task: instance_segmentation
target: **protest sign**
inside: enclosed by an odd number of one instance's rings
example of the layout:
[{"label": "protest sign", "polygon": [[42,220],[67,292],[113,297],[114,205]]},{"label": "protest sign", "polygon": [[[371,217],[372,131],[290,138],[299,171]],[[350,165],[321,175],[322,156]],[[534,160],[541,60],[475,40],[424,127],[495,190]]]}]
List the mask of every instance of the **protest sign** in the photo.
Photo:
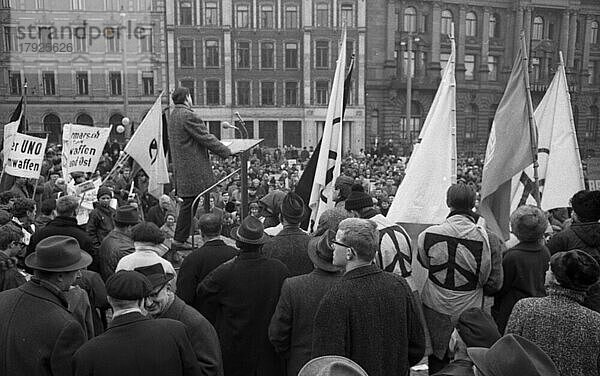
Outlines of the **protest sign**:
[{"label": "protest sign", "polygon": [[47,139],[43,139],[16,132],[12,138],[12,144],[6,158],[6,173],[15,176],[27,178],[38,179],[40,175],[42,164],[45,154]]},{"label": "protest sign", "polygon": [[94,172],[96,168],[112,127],[102,128],[73,124],[66,124],[63,129],[63,150],[62,157],[63,173],[66,175],[73,172]]}]

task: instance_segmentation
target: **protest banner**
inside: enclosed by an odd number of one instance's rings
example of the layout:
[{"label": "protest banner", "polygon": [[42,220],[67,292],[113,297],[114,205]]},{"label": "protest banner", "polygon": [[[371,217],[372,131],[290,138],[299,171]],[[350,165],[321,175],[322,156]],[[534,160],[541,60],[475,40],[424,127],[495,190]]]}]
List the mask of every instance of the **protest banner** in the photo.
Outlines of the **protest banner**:
[{"label": "protest banner", "polygon": [[20,133],[16,133],[12,139],[12,144],[6,158],[6,164],[5,169],[6,173],[15,176],[27,178],[38,179],[40,175],[42,164],[45,154],[47,139],[43,139],[27,135]]},{"label": "protest banner", "polygon": [[112,126],[106,128],[102,128],[73,124],[66,124],[63,129],[63,148],[62,159],[63,173],[65,176],[73,172],[94,172],[109,136]]}]

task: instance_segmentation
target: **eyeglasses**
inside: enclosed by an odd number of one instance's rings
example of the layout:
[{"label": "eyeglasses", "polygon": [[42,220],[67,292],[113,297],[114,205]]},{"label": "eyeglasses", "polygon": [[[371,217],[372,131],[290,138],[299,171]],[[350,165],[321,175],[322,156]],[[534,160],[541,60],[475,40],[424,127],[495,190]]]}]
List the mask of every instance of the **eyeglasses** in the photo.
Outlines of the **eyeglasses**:
[{"label": "eyeglasses", "polygon": [[335,240],[332,240],[330,241],[332,245],[337,245],[346,248],[350,249],[353,253],[355,253],[354,248],[346,244],[339,242]]}]

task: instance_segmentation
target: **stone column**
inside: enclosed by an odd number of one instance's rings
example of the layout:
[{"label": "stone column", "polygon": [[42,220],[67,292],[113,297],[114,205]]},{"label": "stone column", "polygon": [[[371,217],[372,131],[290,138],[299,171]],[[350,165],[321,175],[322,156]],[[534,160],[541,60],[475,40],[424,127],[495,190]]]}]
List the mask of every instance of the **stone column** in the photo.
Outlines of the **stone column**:
[{"label": "stone column", "polygon": [[590,57],[590,52],[591,30],[591,24],[593,20],[592,15],[588,14],[585,19],[585,32],[583,44],[583,53],[581,75],[581,86],[587,85],[587,81],[589,73],[588,68]]},{"label": "stone column", "polygon": [[281,0],[278,0],[277,3],[277,8],[276,15],[277,15],[275,24],[275,28],[279,28],[279,29],[283,28],[282,13],[282,5]]},{"label": "stone column", "polygon": [[457,46],[456,67],[456,71],[458,74],[458,80],[460,81],[464,80],[465,67],[464,66],[465,51],[466,35],[465,24],[466,26],[466,6],[461,5],[459,11],[459,17],[458,24],[455,23],[454,28],[455,35],[458,28],[458,36],[456,46]]},{"label": "stone column", "polygon": [[[525,31],[525,36],[527,49],[529,49],[531,37],[532,14],[532,10],[531,7],[526,7],[525,12],[525,18],[523,27]],[[531,54],[529,50],[527,55],[531,56]]]},{"label": "stone column", "polygon": [[574,61],[576,45],[577,31],[577,25],[578,13],[574,11],[570,13],[569,37],[568,60],[567,65],[570,69],[574,69]]},{"label": "stone column", "polygon": [[252,9],[252,18],[253,16],[252,23],[252,27],[256,29],[260,28],[258,23],[259,21],[258,15],[259,9],[258,10],[257,0],[253,0]]},{"label": "stone column", "polygon": [[[333,0],[332,2],[333,12],[333,26],[334,28],[338,27],[338,4],[337,0]],[[342,25],[340,24],[339,26],[341,27]]]},{"label": "stone column", "polygon": [[480,71],[480,80],[485,83],[488,79],[488,74],[489,70],[488,66],[489,44],[489,21],[490,17],[491,9],[486,7],[484,11],[482,23],[482,42],[479,73]]},{"label": "stone column", "polygon": [[396,8],[394,0],[389,0],[387,6],[387,17],[386,48],[386,61],[394,60],[395,42],[395,35],[398,28],[398,16],[396,12]]},{"label": "stone column", "polygon": [[358,85],[358,106],[365,106],[365,82],[366,52],[366,31],[360,29],[358,38],[357,55],[356,57],[358,66],[358,76],[355,81]]},{"label": "stone column", "polygon": [[547,51],[544,51],[544,58],[542,62],[542,75],[543,79],[546,79],[551,80],[552,78],[549,73],[549,61],[551,58],[551,52]]},{"label": "stone column", "polygon": [[[513,51],[514,51],[512,60],[514,60],[521,46],[520,35],[521,31],[523,28],[523,9],[522,7],[518,7],[516,11],[516,21],[514,31],[514,40]],[[512,61],[507,64],[511,64],[508,66],[512,66],[513,62]]]},{"label": "stone column", "polygon": [[569,12],[568,10],[564,10],[562,18],[561,29],[560,45],[560,49],[562,52],[565,59],[565,65],[567,62],[568,49],[569,29]]},{"label": "stone column", "polygon": [[441,68],[440,65],[440,44],[441,22],[441,6],[439,2],[434,2],[432,7],[431,28],[431,62],[428,68],[431,72],[431,76],[435,77],[439,72]]}]

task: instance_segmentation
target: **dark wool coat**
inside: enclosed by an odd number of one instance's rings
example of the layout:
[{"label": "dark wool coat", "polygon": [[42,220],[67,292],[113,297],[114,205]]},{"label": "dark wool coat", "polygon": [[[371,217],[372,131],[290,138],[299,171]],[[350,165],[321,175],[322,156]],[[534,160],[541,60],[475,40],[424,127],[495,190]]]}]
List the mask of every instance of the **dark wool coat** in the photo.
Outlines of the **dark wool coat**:
[{"label": "dark wool coat", "polygon": [[332,285],[341,279],[342,273],[331,273],[315,268],[311,273],[286,279],[283,285],[279,301],[269,327],[269,338],[276,351],[286,359],[287,367],[287,376],[296,376],[304,364],[311,359],[312,337],[314,317],[322,297],[328,292]]},{"label": "dark wool coat", "polygon": [[554,362],[561,376],[598,376],[600,367],[600,313],[596,312],[584,307],[580,304],[585,294],[562,288],[558,285],[548,289],[548,296],[543,298],[528,298],[520,300],[514,307],[506,328],[506,334],[516,334],[528,339],[540,347]]},{"label": "dark wool coat", "polygon": [[[566,251],[575,249],[579,249],[585,251],[593,257],[600,263],[600,223],[593,222],[591,223],[574,223],[568,228],[555,235],[548,241],[547,246],[552,254],[562,251]],[[584,300],[583,305],[597,312],[600,312],[600,282],[588,290],[586,299]]]},{"label": "dark wool coat", "polygon": [[114,227],[114,216],[117,212],[112,208],[107,208],[97,204],[94,209],[90,212],[87,224],[86,225],[86,230],[93,242],[93,246],[97,249],[99,248],[103,240]]},{"label": "dark wool coat", "polygon": [[28,244],[27,254],[33,253],[37,244],[42,240],[50,236],[59,235],[71,236],[77,240],[81,249],[93,256],[95,255],[95,249],[94,251],[92,240],[88,233],[82,228],[78,226],[76,218],[58,216],[52,220],[43,228],[36,231],[31,237],[29,245]]},{"label": "dark wool coat", "polygon": [[169,319],[150,319],[136,312],[115,317],[106,332],[86,343],[74,356],[74,368],[76,376],[179,376],[184,375],[195,376],[201,374],[184,325],[180,322]]},{"label": "dark wool coat", "polygon": [[36,281],[32,280],[17,288],[0,293],[0,350],[0,376],[21,376],[25,375],[46,376],[68,376],[73,374],[72,365],[72,357],[79,347],[83,345],[86,339],[85,334],[81,326],[67,309],[67,303],[64,297],[56,291],[52,291]]},{"label": "dark wool coat", "polygon": [[202,304],[204,302],[196,296],[196,291],[198,286],[210,272],[220,265],[236,256],[240,251],[225,244],[223,240],[219,239],[214,239],[205,243],[199,248],[195,250],[185,258],[178,273],[177,280],[177,288],[176,293],[184,302],[193,307],[200,312],[211,322],[216,323],[216,311],[210,307]]},{"label": "dark wool coat", "polygon": [[119,229],[115,228],[103,240],[98,253],[100,274],[105,282],[113,273],[114,275],[118,263],[122,257],[135,252],[134,242],[129,236]]},{"label": "dark wool coat", "polygon": [[545,282],[545,274],[548,268],[550,258],[550,254],[546,246],[533,242],[522,242],[511,248],[504,254],[502,262],[504,274],[504,278],[502,287],[499,292],[495,295],[494,304],[492,308],[492,314],[497,324],[500,333],[503,333],[510,314],[516,302],[523,298],[534,297],[542,297],[546,295]]},{"label": "dark wool coat", "polygon": [[296,226],[285,226],[279,233],[268,241],[263,247],[262,251],[268,257],[278,259],[286,265],[290,273],[290,276],[296,276],[310,273],[315,268],[307,253],[310,236],[305,233]]},{"label": "dark wool coat", "polygon": [[205,299],[206,303],[217,308],[217,314],[215,327],[219,336],[226,376],[246,376],[250,375],[271,376],[281,376],[282,372],[280,360],[268,338],[268,326],[275,309],[283,282],[288,275],[288,269],[278,260],[269,259],[256,252],[242,252],[238,257],[218,267],[203,280],[199,287],[199,299]]},{"label": "dark wool coat", "polygon": [[170,116],[168,122],[168,135],[174,170],[177,194],[181,197],[194,197],[215,182],[208,151],[210,150],[221,157],[231,156],[231,151],[209,132],[207,127],[202,120],[190,107],[183,104],[177,104]]},{"label": "dark wool coat", "polygon": [[223,376],[223,368],[221,354],[218,337],[216,331],[212,325],[207,319],[194,309],[186,304],[180,298],[176,297],[172,304],[166,311],[161,314],[160,318],[169,318],[181,322],[185,325],[193,348],[197,359],[200,364],[202,375],[219,376]]},{"label": "dark wool coat", "polygon": [[315,317],[311,358],[328,355],[340,355],[354,360],[371,376],[407,375],[411,366],[418,363],[422,359],[425,349],[425,340],[423,330],[412,292],[403,278],[388,272],[384,272],[375,265],[367,265],[347,272],[340,281],[333,286],[321,301]]}]

